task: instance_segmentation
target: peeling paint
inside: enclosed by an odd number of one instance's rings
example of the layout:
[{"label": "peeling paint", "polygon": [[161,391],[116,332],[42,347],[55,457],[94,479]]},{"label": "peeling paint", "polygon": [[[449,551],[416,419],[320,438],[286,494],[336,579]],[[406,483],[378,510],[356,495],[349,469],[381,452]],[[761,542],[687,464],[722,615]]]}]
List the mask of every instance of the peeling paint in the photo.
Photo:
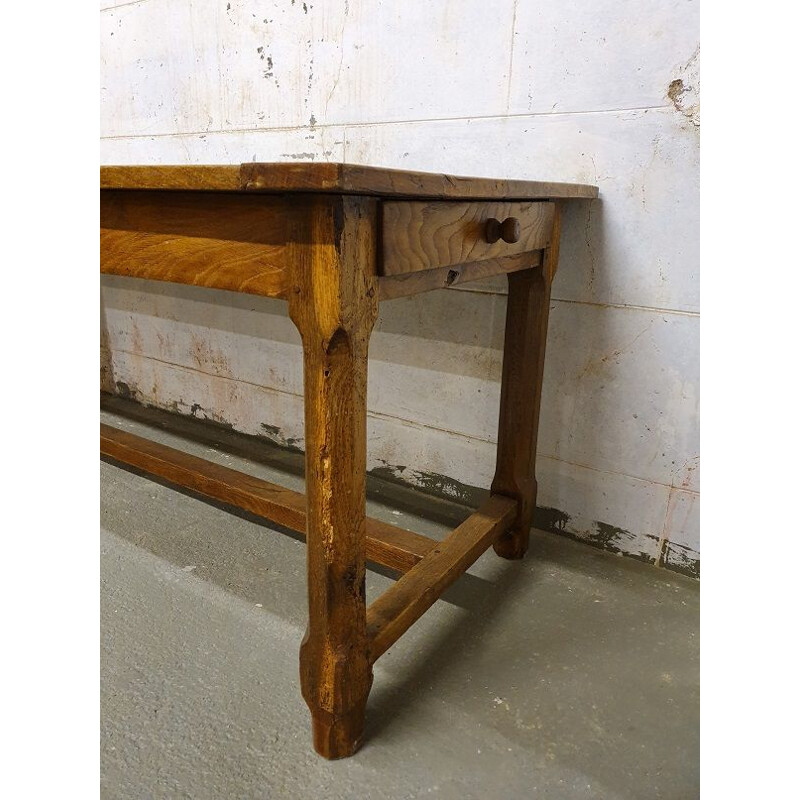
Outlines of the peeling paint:
[{"label": "peeling paint", "polygon": [[679,77],[672,80],[667,88],[667,96],[677,111],[684,115],[694,126],[700,128],[700,85],[699,62],[700,51],[699,46],[689,61],[679,69]]}]

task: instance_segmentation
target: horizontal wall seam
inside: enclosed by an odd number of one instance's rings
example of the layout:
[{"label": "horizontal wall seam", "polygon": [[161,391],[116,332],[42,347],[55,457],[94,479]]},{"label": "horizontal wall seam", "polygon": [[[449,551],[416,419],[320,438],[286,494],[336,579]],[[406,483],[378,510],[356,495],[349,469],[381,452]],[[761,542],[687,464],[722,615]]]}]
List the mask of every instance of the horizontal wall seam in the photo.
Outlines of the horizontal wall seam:
[{"label": "horizontal wall seam", "polygon": [[267,391],[286,395],[292,397],[303,399],[303,395],[298,393],[274,387],[268,387],[241,378],[219,373],[211,373],[198,368],[181,364],[157,357],[152,355],[134,352],[126,349],[117,347],[112,349],[108,348],[100,348],[112,356],[114,352],[122,353],[137,358],[148,360],[168,366],[209,377],[232,381],[236,383]]},{"label": "horizontal wall seam", "polygon": [[[580,305],[594,306],[604,308],[613,308],[644,311],[662,314],[669,314],[699,318],[701,312],[678,309],[654,307],[644,305],[617,303],[608,303],[551,297],[551,302]],[[490,288],[471,288],[467,283],[452,287],[452,291],[460,291],[493,296],[507,296],[507,292]]]},{"label": "horizontal wall seam", "polygon": [[644,311],[662,314],[662,313],[682,316],[695,317],[699,318],[701,312],[676,309],[655,307],[633,304],[602,303],[593,301],[586,301],[569,299],[551,298],[555,302],[567,304],[582,305]]},{"label": "horizontal wall seam", "polygon": [[677,486],[673,484],[633,475],[620,471],[603,469],[578,462],[575,462],[538,452],[537,453],[537,458],[542,458],[580,468],[602,473],[626,478],[651,485],[657,486],[661,486],[675,492],[682,492],[699,496],[700,491]]},{"label": "horizontal wall seam", "polygon": [[[251,386],[261,390],[285,395],[304,402],[303,395],[272,387],[267,387],[244,380],[224,375],[206,372],[196,368],[178,364],[155,357],[132,352],[121,348],[113,350],[101,347],[102,351],[112,356],[115,351],[139,358],[149,360],[189,372]],[[496,447],[496,440],[438,427],[417,421],[375,411],[367,410],[367,416],[374,419],[396,421],[413,428],[429,430],[491,445]],[[537,452],[537,458],[544,458],[571,466],[617,476],[692,494],[699,495],[698,491],[634,475],[619,471],[598,468],[578,462],[571,461],[541,452]]]},{"label": "horizontal wall seam", "polygon": [[150,1],[148,0],[127,0],[127,2],[123,2],[113,5],[104,7],[99,10],[101,14],[105,12],[112,11],[116,10],[116,9],[128,6],[141,4]]},{"label": "horizontal wall seam", "polygon": [[572,111],[524,112],[519,113],[435,118],[423,118],[407,120],[390,120],[357,122],[317,123],[312,127],[308,125],[214,129],[195,131],[108,135],[100,136],[101,140],[111,140],[215,135],[224,134],[316,131],[327,129],[359,128],[364,127],[417,124],[422,123],[487,121],[495,120],[607,114],[666,109],[672,107],[668,105]]}]

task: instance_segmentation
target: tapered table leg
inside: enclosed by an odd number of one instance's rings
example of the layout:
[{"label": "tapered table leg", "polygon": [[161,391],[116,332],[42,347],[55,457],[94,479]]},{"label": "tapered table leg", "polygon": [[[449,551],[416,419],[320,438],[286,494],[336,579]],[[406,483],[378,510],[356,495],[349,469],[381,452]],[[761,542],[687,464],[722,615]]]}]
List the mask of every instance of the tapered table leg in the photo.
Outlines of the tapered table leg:
[{"label": "tapered table leg", "polygon": [[300,653],[301,689],[312,715],[314,747],[322,755],[330,759],[351,756],[362,743],[366,700],[373,680],[367,653],[365,593],[365,521],[367,344],[377,313],[377,291],[374,275],[374,243],[375,209],[372,201],[345,197],[317,198],[310,201],[309,213],[294,233],[294,278],[289,295],[290,313],[302,336],[304,356],[307,511],[307,561],[309,620]]},{"label": "tapered table leg", "polygon": [[535,462],[550,299],[550,286],[557,266],[560,231],[560,210],[557,205],[550,245],[545,251],[542,266],[508,274],[508,299],[505,332],[496,470],[491,489],[492,493],[514,498],[519,506],[514,526],[494,543],[496,554],[509,559],[521,559],[527,551],[531,524],[536,503],[537,489]]}]

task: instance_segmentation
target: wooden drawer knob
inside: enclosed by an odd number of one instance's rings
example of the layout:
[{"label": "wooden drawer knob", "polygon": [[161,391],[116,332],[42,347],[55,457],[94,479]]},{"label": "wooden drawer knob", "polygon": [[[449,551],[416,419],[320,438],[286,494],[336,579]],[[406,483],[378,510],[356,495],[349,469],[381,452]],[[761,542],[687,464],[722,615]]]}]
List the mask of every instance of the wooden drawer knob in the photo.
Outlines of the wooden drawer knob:
[{"label": "wooden drawer knob", "polygon": [[501,222],[494,218],[489,218],[486,222],[485,236],[487,242],[491,244],[496,242],[500,239],[509,244],[518,242],[521,235],[521,227],[519,219],[514,217],[510,217]]}]

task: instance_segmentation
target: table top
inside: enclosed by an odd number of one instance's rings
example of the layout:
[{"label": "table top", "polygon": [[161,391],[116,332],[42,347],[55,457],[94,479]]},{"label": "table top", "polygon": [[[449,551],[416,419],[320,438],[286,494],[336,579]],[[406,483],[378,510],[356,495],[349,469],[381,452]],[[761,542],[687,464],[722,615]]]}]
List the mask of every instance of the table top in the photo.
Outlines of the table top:
[{"label": "table top", "polygon": [[585,184],[457,176],[337,163],[252,163],[237,165],[129,166],[100,166],[101,189],[134,189],[279,193],[298,192],[371,195],[389,198],[463,200],[478,200],[592,199],[598,196],[598,187]]}]

